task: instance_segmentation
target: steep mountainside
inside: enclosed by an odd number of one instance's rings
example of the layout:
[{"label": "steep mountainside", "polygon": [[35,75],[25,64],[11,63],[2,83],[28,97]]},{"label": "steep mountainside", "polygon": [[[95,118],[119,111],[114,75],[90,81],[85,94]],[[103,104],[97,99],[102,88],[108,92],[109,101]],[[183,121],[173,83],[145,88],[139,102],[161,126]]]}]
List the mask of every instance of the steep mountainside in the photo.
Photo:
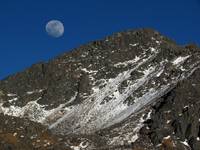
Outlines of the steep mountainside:
[{"label": "steep mountainside", "polygon": [[[93,149],[130,149],[134,150],[175,149],[179,150],[188,149],[200,150],[200,80],[199,76],[200,70],[200,49],[194,45],[190,45],[183,47],[178,45],[173,41],[150,29],[142,29],[138,30],[118,33],[108,37],[103,40],[92,42],[60,56],[46,63],[40,63],[35,65],[24,71],[8,77],[0,82],[0,112],[3,120],[9,121],[14,119],[17,125],[7,126],[4,122],[0,123],[0,138],[4,142],[0,142],[4,149],[25,149],[29,148],[48,149],[73,149],[75,150],[84,149],[88,150]],[[18,124],[29,128],[20,130],[27,138],[18,138]],[[40,132],[45,133],[46,137],[51,138],[41,144],[41,139],[44,139]],[[29,138],[36,134],[34,140]],[[26,131],[31,129],[31,134]]]}]

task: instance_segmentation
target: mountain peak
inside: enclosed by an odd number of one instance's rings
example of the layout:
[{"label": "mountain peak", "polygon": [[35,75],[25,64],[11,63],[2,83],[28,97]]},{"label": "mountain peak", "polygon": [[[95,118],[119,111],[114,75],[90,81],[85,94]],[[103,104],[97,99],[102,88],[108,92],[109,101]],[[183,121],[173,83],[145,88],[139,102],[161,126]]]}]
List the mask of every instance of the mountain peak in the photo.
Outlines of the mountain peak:
[{"label": "mountain peak", "polygon": [[[159,135],[152,126],[158,125],[160,129],[163,127],[155,118],[160,116],[156,111],[163,111],[170,106],[177,107],[173,105],[173,102],[169,103],[165,101],[171,97],[177,100],[172,93],[179,93],[174,89],[179,89],[180,84],[184,86],[184,82],[188,80],[199,71],[200,64],[199,63],[200,53],[199,48],[192,46],[178,46],[172,41],[151,29],[140,29],[138,30],[131,30],[124,32],[117,33],[107,37],[103,40],[95,41],[80,47],[70,52],[64,54],[46,63],[41,63],[34,65],[26,70],[10,77],[0,82],[0,112],[6,115],[21,118],[27,118],[32,121],[41,123],[54,133],[74,136],[81,135],[81,138],[90,143],[86,149],[91,149],[99,144],[89,138],[85,138],[89,135],[103,142],[100,146],[115,147],[115,146],[126,145],[132,146],[131,143],[142,144],[139,139],[144,135],[146,139],[146,147],[153,145],[148,140],[152,140],[155,145],[170,138]],[[175,132],[174,136],[172,130],[168,131],[171,140],[176,140],[180,137],[186,136],[179,132]],[[154,135],[145,134],[152,131]],[[146,131],[145,126],[152,130]],[[164,122],[167,118],[161,118]],[[186,140],[191,140],[188,136]],[[171,118],[175,119],[177,121],[177,117]],[[148,120],[154,121],[149,123]],[[195,85],[197,84],[195,79]]]}]

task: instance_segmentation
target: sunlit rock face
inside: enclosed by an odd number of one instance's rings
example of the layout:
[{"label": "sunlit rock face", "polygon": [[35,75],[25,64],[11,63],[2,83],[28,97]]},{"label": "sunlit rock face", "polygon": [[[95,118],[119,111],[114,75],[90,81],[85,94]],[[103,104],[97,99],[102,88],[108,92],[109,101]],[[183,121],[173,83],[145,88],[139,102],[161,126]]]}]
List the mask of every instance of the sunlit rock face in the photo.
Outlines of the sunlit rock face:
[{"label": "sunlit rock face", "polygon": [[102,40],[89,43],[62,55],[46,63],[39,63],[22,72],[16,74],[0,81],[0,111],[2,114],[19,118],[25,118],[31,121],[41,123],[42,126],[46,126],[53,134],[60,134],[73,139],[67,141],[67,146],[72,149],[92,149],[96,148],[133,149],[141,148],[154,149],[170,148],[175,149],[193,149],[198,150],[200,138],[199,123],[199,111],[200,107],[199,100],[200,86],[200,81],[198,77],[200,64],[200,49],[193,45],[185,46],[186,47],[179,46],[173,41],[150,29],[141,29],[125,32],[117,33]]}]

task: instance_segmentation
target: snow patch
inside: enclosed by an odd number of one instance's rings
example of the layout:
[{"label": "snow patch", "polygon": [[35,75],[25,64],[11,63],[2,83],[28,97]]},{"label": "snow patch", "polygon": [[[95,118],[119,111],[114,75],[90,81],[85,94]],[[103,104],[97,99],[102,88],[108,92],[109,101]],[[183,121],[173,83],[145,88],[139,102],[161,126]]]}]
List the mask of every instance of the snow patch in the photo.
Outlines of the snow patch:
[{"label": "snow patch", "polygon": [[138,134],[135,134],[131,139],[129,142],[129,143],[133,143],[139,138]]},{"label": "snow patch", "polygon": [[169,124],[171,121],[172,120],[167,120],[167,124]]},{"label": "snow patch", "polygon": [[[41,123],[43,123],[47,117],[59,110],[61,109],[67,104],[73,101],[73,97],[71,100],[64,104],[59,105],[58,107],[50,110],[46,110],[45,107],[45,105],[41,105],[36,102],[42,98],[40,96],[37,100],[28,102],[25,106],[21,107],[12,105],[8,107],[4,107],[2,102],[1,104],[0,102],[0,113],[3,113],[5,115],[18,117],[23,118],[21,117],[26,117],[33,121]],[[15,99],[9,100],[12,101],[17,100],[17,98],[13,98]]]},{"label": "snow patch", "polygon": [[163,68],[159,73],[158,71],[158,75],[157,73],[156,77],[160,77],[164,70]]},{"label": "snow patch", "polygon": [[11,102],[16,101],[19,99],[16,97],[7,101],[9,101],[9,103],[13,103]]},{"label": "snow patch", "polygon": [[93,70],[87,70],[87,68],[82,68],[81,70],[90,74],[94,74],[98,72],[99,71]]},{"label": "snow patch", "polygon": [[190,148],[190,147],[186,138],[185,141],[180,141],[181,143]]},{"label": "snow patch", "polygon": [[133,60],[129,60],[124,62],[120,62],[116,64],[114,64],[115,67],[122,66],[126,66],[130,64],[132,64],[140,60],[140,57],[136,56]]},{"label": "snow patch", "polygon": [[8,97],[13,97],[17,96],[17,94],[11,93],[7,94]]},{"label": "snow patch", "polygon": [[86,142],[82,142],[77,146],[70,146],[71,149],[75,150],[79,150],[86,149],[88,147],[89,143],[88,142],[84,143]]},{"label": "snow patch", "polygon": [[162,138],[166,140],[171,138],[171,136],[169,135],[167,135],[169,136]]},{"label": "snow patch", "polygon": [[134,47],[140,44],[138,43],[134,43],[136,44],[129,44],[130,46]]},{"label": "snow patch", "polygon": [[151,47],[150,48],[151,52],[155,52],[157,50],[155,48]]},{"label": "snow patch", "polygon": [[18,117],[25,117],[25,116],[29,118],[30,120],[38,122],[42,122],[42,120],[46,118],[46,117],[50,111],[46,111],[43,107],[43,106],[37,103],[37,100],[33,101],[31,101],[27,103],[24,107],[14,106],[12,105],[8,107],[3,107],[3,105],[1,102],[0,107],[0,112],[4,114],[5,115],[13,116]]},{"label": "snow patch", "polygon": [[183,57],[181,56],[177,58],[172,62],[174,64],[172,65],[177,65],[183,62],[191,56],[187,56]]},{"label": "snow patch", "polygon": [[80,147],[81,146],[70,146],[71,149],[76,150],[81,150]]}]

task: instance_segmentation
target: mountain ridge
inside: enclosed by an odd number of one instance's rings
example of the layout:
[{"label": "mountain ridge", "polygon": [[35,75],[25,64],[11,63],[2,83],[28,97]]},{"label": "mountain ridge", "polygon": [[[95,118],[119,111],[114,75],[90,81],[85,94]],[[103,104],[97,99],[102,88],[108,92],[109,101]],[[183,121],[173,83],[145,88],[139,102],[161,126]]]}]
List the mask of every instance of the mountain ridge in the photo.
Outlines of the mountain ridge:
[{"label": "mountain ridge", "polygon": [[[141,29],[137,30],[117,33],[102,40],[91,42],[72,51],[64,54],[46,63],[42,63],[34,65],[29,69],[0,81],[0,112],[6,115],[22,118],[26,118],[32,121],[41,123],[55,134],[63,134],[67,136],[73,135],[74,136],[80,135],[88,138],[82,138],[88,143],[85,149],[92,149],[106,145],[107,148],[128,145],[128,149],[138,143],[142,144],[141,137],[144,136],[147,141],[143,147],[147,147],[152,149],[156,148],[154,144],[163,144],[161,140],[173,140],[180,144],[171,144],[180,147],[187,147],[170,134],[170,138],[153,138],[152,135],[146,134],[144,127],[151,129],[151,125],[157,125],[153,122],[148,123],[149,119],[157,123],[157,120],[152,120],[157,116],[155,108],[166,95],[178,87],[178,84],[188,79],[199,70],[200,64],[200,52],[198,47],[191,45],[183,47],[177,46],[175,42],[163,36],[156,31],[149,29]],[[99,144],[94,142],[95,138],[102,142],[105,144]],[[153,134],[158,136],[157,129],[152,129]],[[190,142],[190,148],[196,146]],[[91,140],[88,135],[96,137]],[[84,149],[83,147],[79,145],[79,149]],[[184,136],[178,132],[177,135]],[[72,150],[76,148],[71,145]]]}]

